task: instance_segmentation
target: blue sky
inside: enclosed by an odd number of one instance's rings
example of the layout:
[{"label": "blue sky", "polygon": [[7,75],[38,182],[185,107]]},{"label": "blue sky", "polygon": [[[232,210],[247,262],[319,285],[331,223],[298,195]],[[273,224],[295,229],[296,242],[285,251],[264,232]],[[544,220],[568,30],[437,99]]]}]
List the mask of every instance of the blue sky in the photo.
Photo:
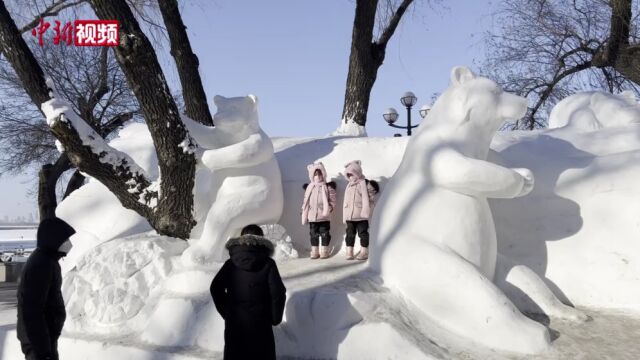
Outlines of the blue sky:
[{"label": "blue sky", "polygon": [[[266,132],[273,136],[321,136],[333,131],[340,121],[345,87],[355,2],[346,0],[286,0],[270,1],[248,0],[203,0],[187,4],[182,10],[194,51],[198,56],[205,89],[210,100],[214,95],[235,96],[254,94],[258,96],[261,123]],[[396,131],[385,124],[381,115],[387,107],[394,107],[401,113],[399,123],[406,121],[406,113],[399,101],[401,94],[410,89],[418,98],[417,108],[432,101],[432,95],[447,87],[450,69],[457,65],[472,65],[483,58],[482,35],[491,25],[491,1],[443,0],[444,6],[430,7],[426,0],[416,0],[416,6],[408,11],[388,46],[386,56],[371,95],[367,129],[370,136],[392,136]],[[14,217],[37,211],[35,196],[27,193],[34,185],[28,173],[21,176],[0,176],[2,196],[0,203],[0,219],[6,215]],[[167,47],[159,55],[170,84],[178,89],[179,85]],[[415,110],[412,119],[420,119]]]}]

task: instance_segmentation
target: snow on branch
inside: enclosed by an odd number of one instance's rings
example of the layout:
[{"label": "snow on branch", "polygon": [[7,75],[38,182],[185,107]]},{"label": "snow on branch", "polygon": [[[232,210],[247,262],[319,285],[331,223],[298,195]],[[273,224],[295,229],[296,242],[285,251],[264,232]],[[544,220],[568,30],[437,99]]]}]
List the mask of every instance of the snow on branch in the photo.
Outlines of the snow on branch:
[{"label": "snow on branch", "polygon": [[[84,166],[90,166],[86,159],[96,159],[101,163],[107,165],[110,170],[107,174],[104,169],[94,169],[88,173],[105,175],[96,177],[114,192],[118,192],[117,188],[122,191],[122,181],[125,180],[126,192],[134,196],[129,200],[134,200],[143,205],[153,207],[157,202],[158,191],[156,186],[149,182],[146,172],[140,167],[135,162],[129,155],[113,148],[90,126],[73,111],[71,105],[57,97],[54,90],[50,90],[55,96],[41,105],[41,110],[45,115],[47,123],[56,134],[75,132],[77,136],[65,136],[64,145],[74,147],[73,151],[68,151],[70,159],[82,170]],[[47,85],[52,89],[54,84],[47,78]]]}]

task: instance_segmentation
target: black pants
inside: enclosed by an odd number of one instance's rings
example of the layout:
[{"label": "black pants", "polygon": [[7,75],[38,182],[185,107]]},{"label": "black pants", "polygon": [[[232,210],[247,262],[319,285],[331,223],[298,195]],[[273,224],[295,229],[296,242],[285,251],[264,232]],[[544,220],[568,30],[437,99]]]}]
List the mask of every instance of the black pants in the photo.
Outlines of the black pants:
[{"label": "black pants", "polygon": [[309,223],[310,227],[310,241],[312,246],[319,246],[319,238],[322,237],[322,246],[328,246],[330,242],[331,238],[330,231],[330,221],[324,221],[322,222],[313,222]]},{"label": "black pants", "polygon": [[355,242],[356,231],[360,239],[360,245],[363,247],[369,247],[369,224],[368,220],[363,220],[361,221],[347,221],[346,238],[345,236],[346,245],[349,247],[354,247]]},{"label": "black pants", "polygon": [[[37,357],[30,344],[22,344],[21,342],[21,349],[22,351],[25,356],[25,360],[41,360],[41,358]],[[57,340],[52,340],[52,349],[51,360],[58,360],[59,358],[57,350]]]}]

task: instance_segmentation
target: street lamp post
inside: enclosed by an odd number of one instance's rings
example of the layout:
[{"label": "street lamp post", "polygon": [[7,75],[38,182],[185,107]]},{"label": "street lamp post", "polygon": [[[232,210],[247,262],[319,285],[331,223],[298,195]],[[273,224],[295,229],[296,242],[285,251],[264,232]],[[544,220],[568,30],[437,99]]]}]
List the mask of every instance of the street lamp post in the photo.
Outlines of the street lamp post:
[{"label": "street lamp post", "polygon": [[[383,115],[384,120],[388,123],[388,125],[395,128],[406,129],[407,133],[407,137],[412,135],[412,129],[416,128],[419,125],[412,125],[411,120],[411,108],[415,105],[417,101],[417,97],[413,93],[409,91],[404,93],[400,100],[402,104],[406,107],[407,111],[407,126],[400,126],[395,124],[399,116],[398,112],[393,108],[388,108],[386,112]],[[431,108],[427,105],[424,105],[420,110],[420,114],[423,119]]]}]

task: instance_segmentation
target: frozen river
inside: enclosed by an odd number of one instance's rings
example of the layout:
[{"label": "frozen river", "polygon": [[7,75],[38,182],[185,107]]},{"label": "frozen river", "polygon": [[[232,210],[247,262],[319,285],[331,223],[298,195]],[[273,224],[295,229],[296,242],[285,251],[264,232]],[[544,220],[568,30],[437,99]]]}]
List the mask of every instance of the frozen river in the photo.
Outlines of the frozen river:
[{"label": "frozen river", "polygon": [[0,252],[13,250],[22,248],[25,249],[31,249],[36,247],[36,240],[37,226],[0,226]]}]

